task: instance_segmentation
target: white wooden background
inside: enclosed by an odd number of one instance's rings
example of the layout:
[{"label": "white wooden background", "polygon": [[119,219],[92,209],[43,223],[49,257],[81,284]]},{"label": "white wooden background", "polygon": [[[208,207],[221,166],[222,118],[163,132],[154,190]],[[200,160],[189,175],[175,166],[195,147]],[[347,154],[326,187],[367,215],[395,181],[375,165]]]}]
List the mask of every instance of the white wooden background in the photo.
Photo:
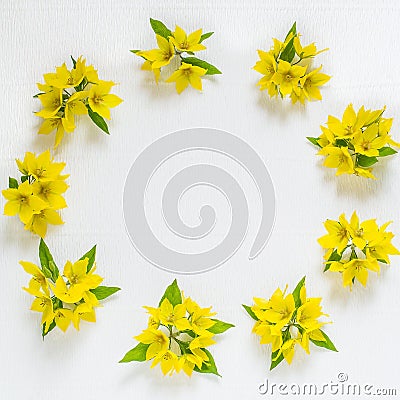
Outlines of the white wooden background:
[{"label": "white wooden background", "polygon": [[[394,157],[376,168],[377,182],[349,177],[334,178],[333,171],[324,170],[304,136],[317,135],[328,114],[340,115],[349,102],[373,108],[387,107],[387,116],[394,116],[393,137],[400,141],[399,93],[400,43],[397,39],[400,3],[396,1],[348,0],[323,1],[254,1],[222,0],[161,2],[154,0],[19,1],[3,0],[0,5],[0,35],[2,42],[0,64],[2,93],[0,97],[2,144],[0,148],[1,186],[6,188],[8,176],[17,175],[14,159],[29,151],[41,152],[52,146],[53,138],[36,136],[39,120],[32,114],[40,105],[32,96],[42,75],[68,59],[70,54],[85,57],[98,68],[100,77],[121,83],[114,91],[125,100],[112,114],[109,138],[83,119],[55,154],[56,159],[66,161],[70,187],[66,197],[69,207],[62,213],[66,225],[49,230],[46,240],[60,265],[68,258],[76,259],[94,244],[98,243],[98,269],[109,285],[119,285],[124,289],[98,310],[98,322],[94,325],[82,323],[81,331],[53,332],[43,343],[39,333],[39,315],[29,311],[31,299],[21,288],[29,279],[17,262],[21,259],[37,262],[38,239],[23,230],[16,218],[2,217],[0,223],[0,329],[0,393],[2,399],[99,399],[206,398],[259,398],[258,387],[266,377],[277,383],[329,383],[340,372],[347,373],[352,382],[373,384],[381,388],[398,386],[399,277],[399,259],[394,258],[391,268],[384,267],[380,277],[371,277],[367,288],[342,289],[339,276],[322,273],[322,251],[315,240],[324,233],[322,221],[357,209],[362,219],[377,217],[380,223],[394,219],[392,230],[398,235],[394,242],[400,245],[399,200],[400,157]],[[277,221],[270,241],[259,257],[250,262],[247,258],[257,227],[260,210],[255,190],[245,172],[230,162],[207,154],[198,156],[202,161],[220,163],[247,186],[251,213],[249,235],[238,253],[219,269],[198,276],[178,276],[179,286],[205,306],[213,305],[220,318],[235,323],[237,327],[220,337],[213,351],[222,377],[197,375],[189,379],[182,375],[164,379],[159,370],[150,371],[148,364],[117,364],[124,353],[136,344],[132,338],[147,323],[142,305],[154,305],[175,276],[151,266],[133,248],[125,230],[121,203],[124,181],[134,159],[150,143],[169,132],[198,125],[224,129],[246,140],[262,156],[274,180],[277,200]],[[293,285],[306,274],[309,294],[324,297],[323,306],[335,323],[325,328],[341,352],[333,353],[312,347],[310,357],[299,352],[290,368],[284,364],[269,374],[269,350],[261,348],[251,332],[252,322],[240,307],[241,303],[251,303],[253,296],[269,296],[277,286]],[[330,47],[330,51],[319,56],[325,71],[334,77],[323,90],[324,101],[301,107],[266,100],[255,85],[260,75],[250,69],[257,58],[256,49],[269,49],[272,36],[283,37],[295,19],[305,42],[315,40],[320,48]],[[140,71],[140,61],[127,50],[134,48],[152,48],[155,42],[148,17],[161,19],[172,28],[176,22],[189,31],[199,28],[215,32],[202,56],[222,70],[223,75],[204,81],[203,94],[188,90],[178,97],[172,85],[155,85],[148,73]],[[172,162],[157,179],[164,184],[185,157]],[[198,216],[188,200],[182,211],[190,224]],[[158,200],[152,200],[153,212],[157,224]]]}]

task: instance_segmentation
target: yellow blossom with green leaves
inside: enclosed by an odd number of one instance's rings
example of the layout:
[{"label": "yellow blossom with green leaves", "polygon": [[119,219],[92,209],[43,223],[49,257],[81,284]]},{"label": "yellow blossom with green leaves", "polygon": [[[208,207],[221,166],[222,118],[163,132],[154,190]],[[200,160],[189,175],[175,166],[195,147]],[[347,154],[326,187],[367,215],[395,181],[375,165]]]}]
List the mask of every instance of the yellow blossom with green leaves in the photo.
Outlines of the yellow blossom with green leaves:
[{"label": "yellow blossom with green leaves", "polygon": [[291,98],[292,103],[298,103],[305,104],[306,101],[318,101],[323,99],[319,88],[324,85],[330,80],[330,76],[321,72],[322,66],[313,69],[311,62],[314,57],[329,49],[317,50],[315,42],[303,47],[300,41],[300,35],[297,30],[295,22],[282,42],[275,38],[273,40],[273,45],[269,51],[258,50],[259,59],[254,66],[253,69],[264,76],[258,82],[259,90],[267,90],[271,98],[279,95],[282,99],[288,96]]},{"label": "yellow blossom with green leaves", "polygon": [[[131,52],[142,58],[144,62],[141,69],[153,72],[156,83],[159,83],[161,75],[161,69],[165,67],[169,70],[169,77],[164,81],[168,83],[175,83],[177,93],[180,94],[189,86],[200,91],[202,90],[202,78],[209,75],[222,74],[214,65],[195,57],[195,52],[207,49],[202,42],[212,36],[213,32],[203,33],[202,28],[188,34],[180,27],[176,26],[173,32],[161,21],[150,18],[150,24],[156,36],[158,48],[147,50],[131,50]],[[176,70],[172,72],[171,66],[174,59],[177,59],[179,64]]]},{"label": "yellow blossom with green leaves", "polygon": [[31,310],[42,313],[41,325],[43,338],[56,327],[65,333],[71,324],[78,330],[80,329],[80,321],[95,322],[96,318],[95,308],[101,306],[100,301],[116,293],[120,288],[116,287],[100,286],[103,278],[94,273],[95,269],[96,245],[74,263],[67,261],[62,276],[46,243],[41,238],[39,246],[39,253],[40,265],[25,261],[19,261],[22,267],[31,277],[28,287],[22,288],[28,293],[34,297]]},{"label": "yellow blossom with green leaves", "polygon": [[111,88],[115,85],[115,82],[99,80],[97,71],[93,65],[86,65],[86,60],[81,56],[76,60],[71,56],[73,66],[70,70],[65,63],[56,68],[56,73],[47,73],[43,75],[45,83],[38,83],[39,93],[34,96],[40,100],[43,108],[35,113],[39,117],[44,119],[37,133],[47,135],[56,131],[54,148],[60,145],[65,133],[70,133],[74,131],[76,127],[75,122],[75,116],[84,115],[88,115],[92,122],[105,133],[109,134],[108,126],[105,119],[110,119],[110,113],[109,109],[115,107],[121,103],[122,99],[115,95],[110,93]]},{"label": "yellow blossom with green leaves", "polygon": [[266,344],[270,345],[272,350],[271,359],[270,370],[274,369],[284,360],[291,365],[295,352],[297,346],[302,347],[307,354],[310,354],[309,347],[310,340],[315,345],[333,351],[337,351],[334,345],[322,328],[327,322],[322,321],[320,317],[328,317],[328,315],[322,312],[321,302],[322,298],[309,298],[306,294],[305,277],[303,277],[297,285],[292,293],[287,293],[288,285],[283,291],[279,288],[275,291],[269,299],[255,297],[253,306],[243,305],[244,309],[255,321],[252,332],[260,337],[260,344]]},{"label": "yellow blossom with green leaves", "polygon": [[326,156],[323,163],[325,167],[336,169],[336,175],[351,174],[372,179],[377,179],[372,173],[373,166],[383,157],[393,155],[398,152],[393,147],[400,147],[400,143],[394,141],[389,133],[391,128],[393,119],[384,118],[383,115],[385,108],[377,110],[368,110],[363,106],[356,112],[352,104],[349,104],[344,111],[341,119],[331,115],[328,116],[326,126],[321,126],[322,134],[318,137],[307,137],[308,140],[319,148],[318,155]]},{"label": "yellow blossom with green leaves", "polygon": [[139,362],[152,360],[151,369],[159,364],[163,375],[178,373],[182,371],[190,377],[194,372],[219,375],[214,359],[208,348],[216,343],[215,336],[223,333],[235,325],[213,318],[216,313],[211,311],[211,307],[203,308],[189,297],[185,298],[175,279],[172,284],[168,286],[157,307],[144,306],[150,316],[147,327],[138,335],[134,337],[139,343],[134,348],[127,352],[120,362],[125,363],[135,361]]},{"label": "yellow blossom with green leaves", "polygon": [[26,229],[43,238],[46,236],[48,225],[62,225],[63,221],[58,211],[68,206],[63,196],[68,187],[65,181],[69,175],[61,175],[66,164],[61,162],[54,161],[49,150],[37,155],[31,152],[26,153],[23,160],[16,159],[17,166],[22,175],[20,179],[21,182],[14,178],[9,177],[9,188],[2,191],[3,196],[7,199],[4,209],[4,214],[10,216],[19,215],[20,220],[24,224]]},{"label": "yellow blossom with green leaves", "polygon": [[390,225],[391,221],[387,222],[379,227],[375,219],[371,219],[360,222],[359,217],[354,210],[349,222],[342,213],[338,221],[332,220],[327,220],[324,224],[328,233],[318,239],[318,243],[326,250],[324,258],[325,264],[324,272],[329,271],[342,273],[343,286],[351,289],[357,280],[364,286],[366,286],[369,274],[371,271],[379,274],[381,268],[380,264],[390,264],[389,255],[400,255],[400,251],[391,243],[395,235],[391,232],[387,231],[387,227]]}]

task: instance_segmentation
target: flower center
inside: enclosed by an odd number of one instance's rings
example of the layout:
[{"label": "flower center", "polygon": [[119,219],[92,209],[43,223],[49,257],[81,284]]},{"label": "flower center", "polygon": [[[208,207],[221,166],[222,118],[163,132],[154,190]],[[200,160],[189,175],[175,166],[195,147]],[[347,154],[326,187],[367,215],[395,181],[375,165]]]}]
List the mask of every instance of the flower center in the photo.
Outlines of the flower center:
[{"label": "flower center", "polygon": [[101,96],[95,96],[93,99],[94,103],[98,104],[102,102],[103,102],[103,97]]},{"label": "flower center", "polygon": [[290,82],[293,78],[290,74],[287,74],[285,78],[286,80]]}]

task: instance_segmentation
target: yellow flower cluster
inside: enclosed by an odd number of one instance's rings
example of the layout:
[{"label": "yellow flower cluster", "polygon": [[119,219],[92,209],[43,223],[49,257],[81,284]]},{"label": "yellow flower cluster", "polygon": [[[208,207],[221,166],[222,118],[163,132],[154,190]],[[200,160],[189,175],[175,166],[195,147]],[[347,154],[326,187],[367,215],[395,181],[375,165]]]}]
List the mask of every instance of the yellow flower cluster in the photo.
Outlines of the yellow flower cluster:
[{"label": "yellow flower cluster", "polygon": [[321,302],[321,298],[306,298],[305,276],[298,284],[293,292],[286,294],[287,286],[283,292],[278,288],[273,294],[269,300],[261,298],[254,298],[254,306],[250,306],[242,305],[248,313],[256,322],[252,331],[260,337],[260,344],[270,344],[272,348],[271,363],[270,367],[271,371],[285,359],[290,365],[294,356],[296,345],[300,345],[309,355],[309,342],[311,341],[314,345],[334,351],[338,351],[324,331],[320,328],[327,323],[319,320],[320,317],[329,315],[322,313]]},{"label": "yellow flower cluster", "polygon": [[74,263],[67,261],[64,267],[63,275],[60,275],[58,268],[45,242],[41,239],[39,249],[40,267],[33,263],[25,261],[19,261],[25,271],[32,276],[28,286],[23,288],[27,292],[35,297],[30,310],[42,313],[41,325],[43,338],[56,326],[65,332],[72,323],[76,330],[79,330],[81,321],[96,322],[95,308],[100,306],[100,300],[107,298],[120,289],[115,287],[98,286],[104,279],[95,273],[95,263],[96,245],[79,260]]},{"label": "yellow flower cluster", "polygon": [[152,360],[151,368],[159,364],[164,375],[182,371],[190,377],[194,371],[201,373],[219,374],[212,355],[207,348],[216,343],[213,336],[223,333],[234,325],[212,318],[216,313],[211,311],[211,307],[203,308],[190,298],[184,298],[175,279],[172,284],[167,288],[157,308],[149,307],[144,307],[150,315],[147,328],[139,335],[134,338],[140,343],[127,353],[120,362],[143,361]]},{"label": "yellow flower cluster", "polygon": [[[157,84],[159,81],[162,67],[169,65],[174,58],[179,58],[179,67],[165,82],[175,82],[178,95],[190,85],[201,92],[202,84],[201,78],[205,75],[222,74],[216,67],[203,60],[194,57],[195,52],[207,49],[202,42],[213,34],[214,32],[202,33],[202,29],[196,30],[188,35],[181,27],[176,26],[174,33],[160,21],[150,18],[150,23],[155,34],[158,48],[144,51],[138,50],[130,50],[136,55],[142,57],[145,61],[142,67],[143,70],[152,71]],[[185,52],[188,56],[184,57]]]},{"label": "yellow flower cluster", "polygon": [[78,115],[88,114],[92,121],[101,129],[109,135],[108,126],[104,119],[110,119],[110,109],[119,105],[123,100],[110,92],[115,83],[111,81],[105,81],[98,78],[97,70],[94,69],[93,65],[86,65],[86,60],[81,57],[75,60],[71,57],[73,63],[73,67],[70,71],[64,63],[56,68],[56,72],[44,74],[44,84],[38,82],[37,86],[41,92],[34,96],[39,98],[43,108],[34,114],[44,119],[44,121],[37,132],[40,134],[49,134],[55,130],[56,131],[55,142],[55,148],[59,145],[64,135],[64,132],[71,133],[75,128],[75,116]]},{"label": "yellow flower cluster", "polygon": [[267,90],[271,98],[278,95],[283,98],[289,95],[293,104],[299,102],[303,105],[307,99],[309,101],[316,100],[322,100],[321,92],[319,88],[330,80],[330,76],[320,72],[322,68],[322,64],[319,68],[312,69],[312,59],[318,54],[329,49],[318,51],[314,42],[304,47],[300,44],[300,35],[297,31],[295,22],[283,42],[275,38],[273,40],[273,45],[269,52],[258,50],[259,59],[253,68],[264,76],[257,82],[261,90]]},{"label": "yellow flower cluster", "polygon": [[391,146],[400,147],[400,143],[395,142],[389,133],[393,122],[393,118],[382,118],[385,108],[378,110],[366,110],[363,105],[356,113],[351,103],[344,112],[341,120],[331,115],[328,116],[327,126],[321,126],[322,133],[318,138],[312,137],[306,138],[312,143],[320,148],[318,154],[326,157],[324,161],[324,166],[337,169],[336,175],[347,174],[353,174],[368,178],[376,179],[372,172],[372,166],[377,163],[379,158],[395,154],[398,152]]},{"label": "yellow flower cluster", "polygon": [[386,230],[392,221],[387,222],[379,227],[375,219],[366,220],[360,223],[359,218],[354,211],[349,222],[346,218],[345,215],[341,214],[338,221],[332,220],[327,220],[324,225],[328,233],[317,240],[318,242],[327,251],[325,255],[325,272],[326,270],[342,273],[343,283],[344,287],[349,286],[350,290],[357,279],[365,287],[368,277],[368,271],[380,272],[380,263],[390,264],[389,255],[400,255],[399,251],[392,243],[394,234]]},{"label": "yellow flower cluster", "polygon": [[49,149],[43,153],[37,156],[33,153],[29,152],[26,153],[23,161],[17,159],[16,162],[21,173],[21,184],[14,178],[9,178],[9,188],[2,191],[3,195],[7,201],[4,208],[4,214],[8,216],[19,215],[20,220],[25,224],[25,229],[29,230],[43,238],[47,234],[47,224],[57,225],[64,224],[57,210],[68,207],[63,196],[69,186],[65,182],[69,175],[60,175],[66,164],[53,162]]}]

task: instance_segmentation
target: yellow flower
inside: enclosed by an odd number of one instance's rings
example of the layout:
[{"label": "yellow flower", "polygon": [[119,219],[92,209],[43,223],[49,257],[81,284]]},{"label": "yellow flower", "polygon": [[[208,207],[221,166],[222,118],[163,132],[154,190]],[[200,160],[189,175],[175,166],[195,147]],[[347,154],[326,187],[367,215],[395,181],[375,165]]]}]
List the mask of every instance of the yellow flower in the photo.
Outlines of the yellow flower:
[{"label": "yellow flower", "polygon": [[53,162],[49,149],[41,154],[36,157],[28,157],[27,163],[29,175],[31,175],[38,181],[43,182],[47,182],[56,180],[60,179],[64,179],[69,176],[60,177],[60,175],[66,164]]},{"label": "yellow flower", "polygon": [[94,273],[96,268],[94,266],[88,273],[87,270],[88,262],[89,262],[88,258],[84,258],[86,259],[76,261],[73,265],[70,261],[67,261],[64,267],[63,274],[68,280],[72,288],[78,288],[82,293],[91,289],[97,288],[104,279],[100,276]]},{"label": "yellow flower", "polygon": [[173,35],[170,39],[172,43],[179,52],[194,52],[207,49],[206,47],[200,43],[202,33],[202,29],[197,30],[193,32],[187,36],[186,32],[178,26],[176,26],[175,31],[171,34]]},{"label": "yellow flower", "polygon": [[347,147],[337,147],[328,145],[320,150],[317,154],[327,156],[324,161],[323,165],[329,168],[337,168],[336,175],[346,174],[352,174],[354,171],[354,163],[352,158]]},{"label": "yellow flower", "polygon": [[55,142],[54,147],[56,147],[60,144],[65,132],[69,133],[73,131],[75,128],[74,122],[58,115],[52,118],[45,119],[39,129],[38,134],[43,134],[47,135],[51,133],[56,130]]},{"label": "yellow flower", "polygon": [[169,340],[167,336],[160,330],[152,329],[150,328],[145,330],[139,335],[134,338],[142,343],[150,345],[149,346],[146,352],[146,360],[150,360],[160,353],[163,354],[169,347]]},{"label": "yellow flower", "polygon": [[292,361],[295,353],[295,346],[300,342],[296,339],[292,338],[283,343],[280,350],[276,356],[275,359],[279,358],[279,357],[282,353],[284,357],[288,364],[291,364]]},{"label": "yellow flower", "polygon": [[119,105],[123,100],[114,94],[110,94],[110,90],[116,83],[109,81],[100,81],[99,84],[92,86],[89,92],[89,96],[88,101],[90,106],[93,111],[99,114],[102,118],[110,119],[110,109]]},{"label": "yellow flower", "polygon": [[365,168],[355,167],[354,170],[354,174],[357,176],[361,176],[367,178],[374,179],[375,181],[376,177],[372,174],[372,168]]},{"label": "yellow flower", "polygon": [[[259,309],[256,308],[252,309],[255,312],[259,319],[272,323],[276,323],[278,326],[282,327],[286,325],[290,320],[292,316],[295,309],[295,304],[294,299],[292,294],[288,294],[285,298],[285,292],[282,292],[280,288],[278,288],[267,302],[263,299],[254,298],[254,303],[259,305]],[[264,304],[266,308],[263,310]]]},{"label": "yellow flower", "polygon": [[[367,233],[368,240],[369,240],[367,252],[367,256],[373,257],[378,260],[382,260],[387,263],[391,262],[389,261],[389,255],[400,255],[400,252],[391,242],[394,236],[393,232],[387,232],[386,229],[391,222],[387,222],[379,228],[379,230],[372,231],[372,235]],[[376,223],[374,220],[371,224]]]},{"label": "yellow flower", "polygon": [[333,262],[330,267],[330,271],[342,272],[343,278],[343,287],[349,286],[351,290],[354,280],[358,280],[365,287],[367,282],[368,276],[368,270],[370,270],[379,273],[380,269],[379,265],[376,259],[369,257],[366,259],[354,259],[350,261],[345,263],[337,262]]},{"label": "yellow flower", "polygon": [[171,376],[173,372],[177,363],[178,359],[177,355],[173,352],[167,349],[167,350],[159,352],[154,358],[150,368],[154,368],[158,363],[160,363],[161,369],[163,374],[165,375],[170,372]]},{"label": "yellow flower", "polygon": [[24,175],[28,175],[30,174],[28,166],[28,162],[29,163],[31,158],[35,158],[35,154],[31,152],[26,152],[23,161],[16,159],[16,161],[19,171]]},{"label": "yellow flower", "polygon": [[195,302],[189,297],[185,299],[184,303],[186,308],[190,315],[190,327],[197,335],[201,335],[206,334],[208,329],[215,325],[215,321],[211,320],[209,317],[216,315],[216,313],[211,311],[211,307],[206,308],[202,308]]},{"label": "yellow flower", "polygon": [[184,354],[180,356],[178,360],[175,364],[175,369],[178,374],[182,369],[188,376],[191,376],[193,372],[194,367],[196,366],[199,368],[201,368],[203,360],[193,354]]},{"label": "yellow flower", "polygon": [[49,288],[47,280],[45,276],[41,270],[38,266],[32,263],[24,261],[19,261],[20,264],[28,274],[33,275],[29,283],[29,292],[36,292],[42,289],[45,294],[49,297]]},{"label": "yellow flower", "polygon": [[93,308],[90,304],[85,303],[81,303],[74,309],[72,317],[72,321],[75,328],[75,329],[79,331],[80,327],[80,321],[83,320],[89,322],[96,322],[96,316],[95,312]]},{"label": "yellow flower", "polygon": [[300,102],[301,104],[305,104],[305,102],[307,99],[306,92],[305,94],[305,89],[301,87],[294,87],[292,92],[290,95],[291,100],[293,104]]},{"label": "yellow flower", "polygon": [[97,75],[97,70],[95,70],[93,65],[90,65],[86,67],[85,73],[85,77],[89,83],[96,84],[99,82],[98,73]]},{"label": "yellow flower", "polygon": [[292,93],[293,89],[298,86],[300,78],[304,75],[306,71],[306,67],[295,65],[297,66],[293,66],[289,63],[285,61],[280,60],[278,64],[277,72],[274,73],[272,80],[276,85],[279,85],[279,89],[283,97]]},{"label": "yellow flower", "polygon": [[378,156],[380,148],[384,147],[387,142],[386,136],[378,136],[378,124],[372,124],[366,128],[363,132],[359,131],[355,133],[353,142],[354,146],[356,152],[370,157]]},{"label": "yellow flower", "polygon": [[370,221],[374,221],[372,220],[363,222],[360,226],[359,218],[354,210],[349,223],[347,223],[346,228],[350,235],[353,242],[360,250],[364,249],[367,243],[366,237],[368,237],[368,233],[373,233],[369,230],[371,226]]},{"label": "yellow flower", "polygon": [[80,56],[76,63],[76,67],[69,71],[67,68],[65,63],[62,64],[62,66],[56,68],[56,73],[49,73],[44,75],[44,78],[47,85],[57,88],[61,89],[75,87],[81,83],[84,78],[85,72],[85,61]]},{"label": "yellow flower", "polygon": [[54,88],[52,90],[46,93],[42,94],[38,96],[42,104],[43,109],[35,113],[38,116],[45,118],[49,118],[53,117],[58,113],[61,108],[62,104],[62,96],[63,92],[62,89]]},{"label": "yellow flower", "polygon": [[282,333],[280,327],[272,324],[266,321],[259,320],[255,324],[252,331],[260,337],[260,344],[271,344],[272,352],[277,351],[281,346],[283,342],[282,337]]},{"label": "yellow flower", "polygon": [[44,201],[48,203],[51,208],[56,210],[68,207],[62,194],[65,193],[69,186],[62,180],[55,180],[53,181],[37,181],[33,182],[32,186],[33,194],[37,196]]},{"label": "yellow flower", "polygon": [[304,47],[303,48],[300,42],[299,37],[300,36],[295,36],[293,42],[294,47],[297,55],[302,59],[307,58],[314,57],[319,54],[330,49],[327,48],[319,51],[318,52],[314,42]]},{"label": "yellow flower", "polygon": [[208,333],[201,336],[199,336],[192,340],[189,345],[189,348],[194,355],[202,360],[204,361],[202,362],[206,362],[210,359],[209,358],[203,349],[203,348],[207,347],[216,343],[212,338],[214,334]]},{"label": "yellow flower", "polygon": [[323,100],[320,92],[319,87],[323,85],[330,80],[331,77],[325,74],[318,72],[322,69],[322,65],[318,68],[313,70],[300,79],[300,84],[303,90],[305,97],[309,100]]},{"label": "yellow flower", "polygon": [[328,316],[322,313],[322,307],[320,306],[321,298],[309,298],[297,309],[297,321],[300,326],[307,332],[313,331],[320,328],[323,324],[317,320],[323,315]]},{"label": "yellow flower", "polygon": [[337,251],[340,253],[344,250],[348,243],[350,236],[349,228],[349,224],[345,217],[344,213],[339,216],[339,221],[330,220],[328,219],[324,224],[328,234],[318,239],[318,243],[324,248],[329,249],[337,248]]},{"label": "yellow flower", "polygon": [[66,102],[65,107],[65,118],[71,121],[73,121],[74,117],[72,116],[77,115],[83,115],[88,113],[87,107],[85,105],[82,100],[87,98],[88,96],[88,92],[86,91],[79,91],[81,92],[76,92],[70,96]]},{"label": "yellow flower", "polygon": [[265,76],[259,80],[258,85],[260,86],[260,90],[264,90],[269,88],[272,79],[277,69],[276,65],[276,61],[274,57],[270,52],[266,52],[258,49],[258,54],[260,58],[256,63],[253,69]]},{"label": "yellow flower", "polygon": [[33,194],[32,188],[28,181],[24,181],[26,182],[21,183],[18,188],[12,188],[1,191],[3,195],[7,201],[4,207],[4,214],[9,216],[13,216],[18,214],[20,219],[24,223],[26,223],[32,218],[33,214],[40,212],[43,209],[47,207],[46,203],[38,197]]},{"label": "yellow flower", "polygon": [[31,306],[31,311],[42,312],[42,317],[41,324],[45,324],[48,326],[54,318],[53,305],[51,298],[46,294],[39,291],[32,291],[24,288],[26,291],[36,297]]},{"label": "yellow flower", "polygon": [[155,69],[159,70],[162,67],[168,65],[173,57],[174,57],[175,53],[174,47],[171,41],[159,35],[156,35],[156,38],[159,49],[155,49],[146,51],[140,51],[135,54],[142,57],[146,60],[150,62],[151,69]]},{"label": "yellow flower", "polygon": [[72,285],[68,287],[65,282],[61,275],[57,279],[55,285],[50,282],[50,287],[57,298],[66,303],[71,304],[79,302],[82,299],[84,291],[81,286],[77,285]]},{"label": "yellow flower", "polygon": [[186,308],[184,304],[178,304],[174,307],[166,297],[161,304],[159,318],[161,323],[167,326],[175,326],[178,330],[183,331],[190,328],[190,324],[186,316]]},{"label": "yellow flower", "polygon": [[54,320],[56,324],[56,326],[60,328],[63,332],[66,332],[73,319],[73,311],[69,309],[60,308],[54,311]]},{"label": "yellow flower", "polygon": [[194,88],[200,91],[202,90],[202,86],[201,77],[206,74],[207,70],[203,68],[182,62],[180,68],[173,73],[165,82],[176,82],[176,90],[179,95],[183,90],[185,90],[189,84]]},{"label": "yellow flower", "polygon": [[159,78],[160,78],[161,70],[160,68],[152,68],[152,62],[146,59],[141,68],[142,70],[151,71],[153,72],[156,83],[158,84]]},{"label": "yellow flower", "polygon": [[360,131],[365,122],[365,115],[363,111],[359,111],[358,116],[355,112],[352,104],[349,105],[344,112],[341,120],[335,117],[330,115],[327,122],[328,127],[334,134],[337,138],[344,139],[349,139],[353,138],[356,133]]},{"label": "yellow flower", "polygon": [[53,209],[49,207],[46,207],[38,212],[34,213],[30,219],[25,225],[25,229],[30,231],[38,235],[42,238],[46,237],[47,229],[47,224],[56,225],[61,225],[64,223],[61,218],[59,214]]}]

